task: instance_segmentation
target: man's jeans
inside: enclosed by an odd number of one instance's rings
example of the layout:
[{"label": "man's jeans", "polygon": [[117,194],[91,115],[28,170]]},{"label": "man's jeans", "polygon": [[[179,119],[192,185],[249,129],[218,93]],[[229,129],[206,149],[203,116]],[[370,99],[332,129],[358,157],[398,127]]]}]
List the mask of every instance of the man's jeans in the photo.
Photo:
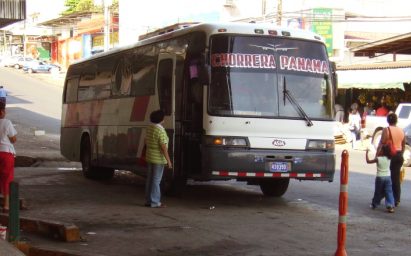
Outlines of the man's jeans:
[{"label": "man's jeans", "polygon": [[385,205],[387,208],[390,207],[394,207],[394,199],[393,195],[391,177],[389,176],[385,176],[383,177],[376,177],[375,182],[375,189],[374,196],[372,200],[372,204],[376,207],[380,204],[382,198],[385,197]]},{"label": "man's jeans", "polygon": [[146,182],[145,192],[145,196],[146,204],[151,206],[152,207],[157,207],[161,205],[161,194],[160,185],[162,178],[164,168],[164,164],[159,164],[147,163],[148,170]]}]

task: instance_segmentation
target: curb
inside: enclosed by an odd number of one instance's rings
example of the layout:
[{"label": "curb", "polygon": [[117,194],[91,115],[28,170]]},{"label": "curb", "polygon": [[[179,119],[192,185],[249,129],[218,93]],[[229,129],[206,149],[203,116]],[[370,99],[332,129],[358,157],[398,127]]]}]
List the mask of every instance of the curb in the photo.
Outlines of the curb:
[{"label": "curb", "polygon": [[[23,198],[19,198],[19,209],[22,210],[26,208],[25,200]],[[0,195],[0,200],[3,200],[4,199],[3,195]]]},{"label": "curb", "polygon": [[17,155],[15,158],[15,167],[35,167],[41,162],[47,161],[64,162],[69,162],[67,159],[61,156],[36,156],[36,157],[21,155]]},{"label": "curb", "polygon": [[[73,224],[69,224],[60,222],[35,219],[20,217],[20,226],[21,230],[31,233],[35,233],[58,240],[68,242],[76,242],[81,240],[79,228]],[[0,214],[0,224],[7,226],[9,220],[9,216],[5,214]]]},{"label": "curb", "polygon": [[101,254],[95,254],[83,253],[79,254],[76,252],[72,252],[68,250],[63,250],[59,249],[59,250],[48,249],[43,247],[33,246],[27,243],[23,242],[18,242],[15,246],[22,252],[27,256],[104,256]]}]

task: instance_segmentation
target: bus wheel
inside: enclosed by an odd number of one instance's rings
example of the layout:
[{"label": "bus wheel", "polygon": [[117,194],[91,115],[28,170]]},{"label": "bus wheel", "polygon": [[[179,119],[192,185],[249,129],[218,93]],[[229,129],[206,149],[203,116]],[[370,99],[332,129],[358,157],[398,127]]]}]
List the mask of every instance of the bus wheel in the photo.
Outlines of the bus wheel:
[{"label": "bus wheel", "polygon": [[261,190],[265,196],[274,197],[280,197],[287,191],[289,183],[290,178],[282,178],[280,179],[264,179],[260,180],[260,186]]},{"label": "bus wheel", "polygon": [[95,173],[96,179],[101,180],[109,180],[113,178],[114,176],[115,170],[112,168],[99,167],[98,171],[96,171],[96,175]]},{"label": "bus wheel", "polygon": [[81,159],[82,169],[84,177],[89,178],[87,179],[102,180],[108,180],[114,177],[114,169],[110,168],[97,167],[92,165],[91,156],[91,146],[88,139],[84,138],[82,141],[81,146]]},{"label": "bus wheel", "polygon": [[82,140],[81,147],[81,158],[82,170],[84,177],[88,178],[89,179],[95,179],[96,177],[95,173],[96,173],[95,169],[92,165],[91,156],[91,147],[89,142],[87,138],[85,138]]}]

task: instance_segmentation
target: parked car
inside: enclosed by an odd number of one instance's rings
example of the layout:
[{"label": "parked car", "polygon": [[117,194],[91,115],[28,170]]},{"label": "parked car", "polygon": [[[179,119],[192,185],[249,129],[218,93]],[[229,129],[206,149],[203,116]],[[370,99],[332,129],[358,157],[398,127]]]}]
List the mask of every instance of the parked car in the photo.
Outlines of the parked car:
[{"label": "parked car", "polygon": [[55,71],[53,70],[60,71],[61,69],[61,67],[55,64],[48,63],[44,61],[29,61],[31,62],[27,62],[23,67],[23,71],[30,73],[44,72],[48,73],[47,72]]},{"label": "parked car", "polygon": [[21,59],[21,56],[7,56],[3,59],[2,64],[3,66],[8,67],[13,67],[17,62],[20,57]]},{"label": "parked car", "polygon": [[34,61],[34,59],[30,57],[21,57],[17,59],[16,63],[13,64],[14,68],[19,69],[21,69],[27,62]]},{"label": "parked car", "polygon": [[[404,166],[411,166],[411,103],[400,103],[397,107],[395,111],[398,117],[397,126],[403,129],[406,136],[406,143],[405,150],[403,155],[404,159]],[[374,147],[377,148],[381,138],[383,128],[387,127],[388,125],[386,116],[381,116],[367,115],[365,121],[365,131],[368,135],[372,137],[371,141]]]},{"label": "parked car", "polygon": [[406,144],[403,156],[404,158],[404,166],[411,166],[411,124],[410,124],[403,128],[403,130],[405,134]]}]

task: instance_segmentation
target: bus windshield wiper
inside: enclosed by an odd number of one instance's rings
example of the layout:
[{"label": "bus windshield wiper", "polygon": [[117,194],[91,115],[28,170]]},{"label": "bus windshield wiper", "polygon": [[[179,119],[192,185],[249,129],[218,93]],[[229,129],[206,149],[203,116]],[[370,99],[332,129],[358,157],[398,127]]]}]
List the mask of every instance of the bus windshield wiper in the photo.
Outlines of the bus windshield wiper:
[{"label": "bus windshield wiper", "polygon": [[291,93],[287,90],[286,83],[286,79],[284,76],[283,81],[283,94],[284,106],[287,98],[290,102],[291,102],[293,106],[299,114],[300,116],[301,117],[305,119],[307,123],[307,126],[312,126],[313,124],[309,117],[308,116],[297,101],[295,99]]}]

